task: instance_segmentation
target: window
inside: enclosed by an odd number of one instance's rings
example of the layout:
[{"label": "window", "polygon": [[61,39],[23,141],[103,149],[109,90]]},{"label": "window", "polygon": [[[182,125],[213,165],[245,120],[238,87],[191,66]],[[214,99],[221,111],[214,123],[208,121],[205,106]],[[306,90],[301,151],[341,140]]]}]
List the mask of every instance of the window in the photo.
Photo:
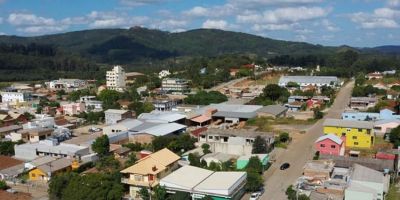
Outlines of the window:
[{"label": "window", "polygon": [[220,137],[219,136],[215,136],[215,140],[220,140]]},{"label": "window", "polygon": [[134,175],[134,180],[137,181],[142,181],[142,176],[140,175]]},{"label": "window", "polygon": [[352,139],[357,139],[357,136],[353,136]]},{"label": "window", "polygon": [[325,144],[320,144],[320,147],[325,147]]},{"label": "window", "polygon": [[359,127],[358,132],[362,132],[362,129],[360,128]]},{"label": "window", "polygon": [[331,145],[331,148],[334,149],[337,147],[335,145]]},{"label": "window", "polygon": [[342,133],[342,136],[346,136],[346,133]]},{"label": "window", "polygon": [[353,120],[355,117],[356,116],[352,116]]},{"label": "window", "polygon": [[223,140],[224,142],[228,142],[228,137],[224,137]]},{"label": "window", "polygon": [[358,145],[359,143],[358,142],[354,142],[354,145]]},{"label": "window", "polygon": [[201,135],[201,138],[204,139],[207,137],[205,135]]},{"label": "window", "polygon": [[34,173],[31,174],[32,177],[36,177],[36,174]]},{"label": "window", "polygon": [[207,138],[212,139],[213,139],[213,136],[210,136]]}]

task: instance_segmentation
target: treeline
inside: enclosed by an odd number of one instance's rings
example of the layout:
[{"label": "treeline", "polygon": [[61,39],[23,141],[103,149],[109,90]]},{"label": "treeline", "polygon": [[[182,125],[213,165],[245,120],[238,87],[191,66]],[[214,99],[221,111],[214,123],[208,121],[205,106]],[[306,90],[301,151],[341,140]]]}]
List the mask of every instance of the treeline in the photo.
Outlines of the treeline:
[{"label": "treeline", "polygon": [[0,75],[0,81],[42,80],[63,77],[90,78],[95,78],[101,68],[96,64],[85,59],[77,55],[67,54],[62,52],[55,47],[51,46],[51,45],[31,43],[26,45],[18,44],[6,44],[2,43],[0,46]]}]

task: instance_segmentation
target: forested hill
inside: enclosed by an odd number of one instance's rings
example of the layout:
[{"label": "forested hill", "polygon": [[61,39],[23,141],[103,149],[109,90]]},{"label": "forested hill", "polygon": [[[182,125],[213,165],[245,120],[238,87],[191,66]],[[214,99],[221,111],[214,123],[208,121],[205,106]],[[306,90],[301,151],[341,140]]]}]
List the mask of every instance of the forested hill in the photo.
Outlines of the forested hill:
[{"label": "forested hill", "polygon": [[[325,57],[348,49],[360,51],[350,47],[329,47],[301,42],[294,42],[278,40],[243,33],[211,29],[198,29],[184,32],[174,33],[137,27],[127,29],[101,29],[80,31],[34,37],[0,36],[0,81],[9,80],[32,80],[62,77],[70,77],[93,78],[102,77],[105,68],[112,64],[122,64],[130,67],[149,66],[161,68],[169,67],[183,60],[199,57],[214,57],[228,54],[253,55],[262,58],[271,58],[282,55],[287,55],[300,57],[312,55],[314,60],[326,60]],[[310,61],[306,58],[305,62]]]}]

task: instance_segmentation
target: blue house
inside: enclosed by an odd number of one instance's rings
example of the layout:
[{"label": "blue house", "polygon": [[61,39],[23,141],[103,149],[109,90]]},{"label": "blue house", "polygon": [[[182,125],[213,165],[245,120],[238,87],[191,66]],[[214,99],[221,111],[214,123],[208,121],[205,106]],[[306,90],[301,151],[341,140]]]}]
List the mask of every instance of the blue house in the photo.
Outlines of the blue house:
[{"label": "blue house", "polygon": [[395,112],[392,111],[388,109],[382,109],[379,113],[365,112],[357,112],[351,111],[343,112],[342,115],[342,119],[344,120],[363,121],[375,121],[393,119],[400,119],[400,115],[396,115]]}]

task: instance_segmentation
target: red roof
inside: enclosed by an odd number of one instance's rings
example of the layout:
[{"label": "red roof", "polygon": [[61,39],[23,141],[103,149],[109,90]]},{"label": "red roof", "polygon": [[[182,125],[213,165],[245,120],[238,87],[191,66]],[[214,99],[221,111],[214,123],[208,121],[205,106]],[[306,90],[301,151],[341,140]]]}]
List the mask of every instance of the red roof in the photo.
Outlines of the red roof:
[{"label": "red roof", "polygon": [[202,127],[200,128],[199,128],[195,130],[191,131],[191,134],[196,137],[197,137],[201,134],[200,133],[207,131],[207,127]]},{"label": "red roof", "polygon": [[395,156],[396,155],[387,153],[379,152],[376,154],[376,158],[378,159],[389,160],[395,160]]}]

